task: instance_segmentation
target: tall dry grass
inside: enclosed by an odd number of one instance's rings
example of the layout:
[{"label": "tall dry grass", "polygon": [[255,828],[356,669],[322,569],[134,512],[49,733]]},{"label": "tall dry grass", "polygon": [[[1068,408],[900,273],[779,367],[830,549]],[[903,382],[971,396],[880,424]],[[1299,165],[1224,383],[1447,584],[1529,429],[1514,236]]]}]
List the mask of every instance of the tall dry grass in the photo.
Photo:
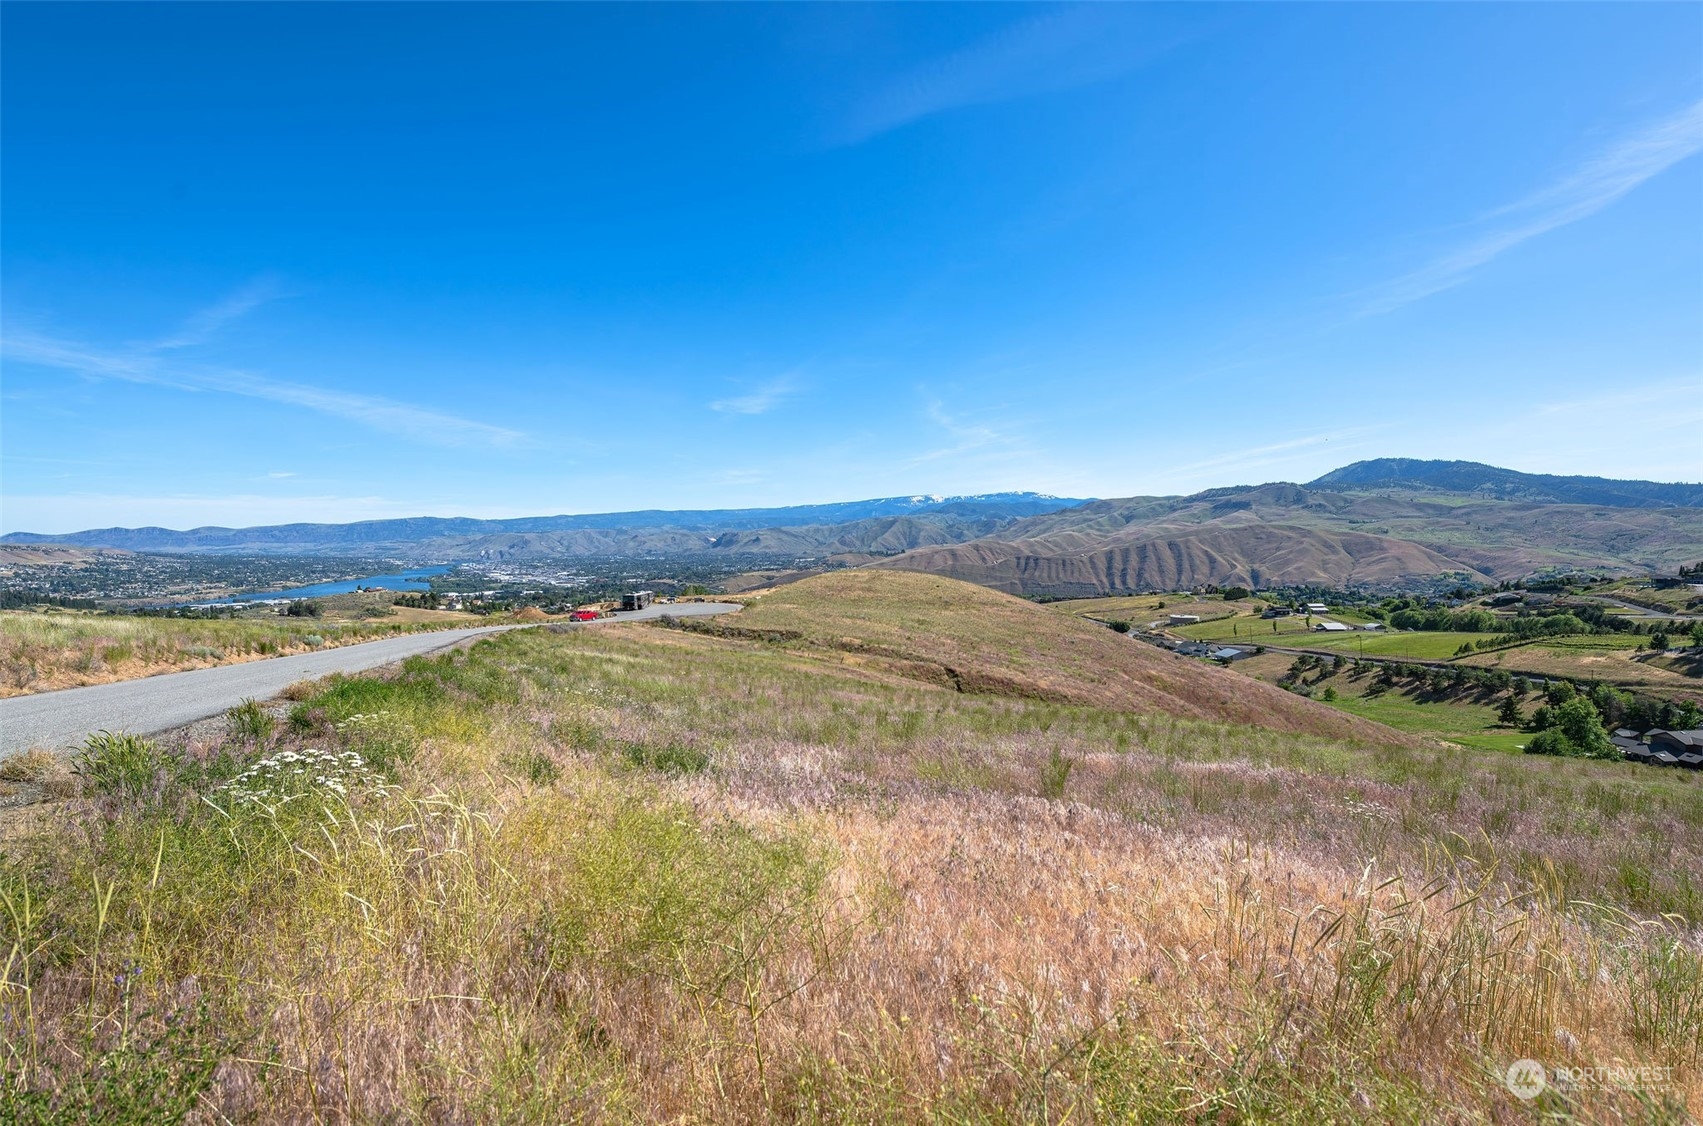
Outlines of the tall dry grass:
[{"label": "tall dry grass", "polygon": [[127,679],[164,672],[287,654],[434,628],[430,625],[398,622],[331,623],[313,619],[186,619],[67,613],[0,612],[0,697]]},{"label": "tall dry grass", "polygon": [[[381,678],[329,681],[279,731],[168,748],[113,737],[89,750],[83,801],[56,826],[11,847],[0,881],[5,1097],[12,1117],[117,1109],[137,1119],[462,1122],[597,1119],[748,1121],[1681,1121],[1698,1104],[1703,1000],[1694,900],[1666,869],[1615,883],[1650,832],[1681,867],[1698,856],[1700,795],[1691,780],[1602,767],[1541,774],[1520,758],[1380,748],[935,689],[864,669],[831,669],[771,647],[626,627],[564,635],[515,634]],[[1671,1066],[1660,1082],[1564,1087],[1521,1105],[1497,1079],[1510,1060],[1530,1056],[1554,1067]]]}]

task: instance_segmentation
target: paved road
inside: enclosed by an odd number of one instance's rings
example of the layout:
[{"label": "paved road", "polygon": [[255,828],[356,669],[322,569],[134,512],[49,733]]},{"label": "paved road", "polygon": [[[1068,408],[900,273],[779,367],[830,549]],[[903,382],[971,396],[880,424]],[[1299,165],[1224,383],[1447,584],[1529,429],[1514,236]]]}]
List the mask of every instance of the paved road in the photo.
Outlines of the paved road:
[{"label": "paved road", "polygon": [[1627,616],[1638,616],[1689,623],[1695,617],[1691,615],[1665,612],[1604,595],[1591,596],[1601,602],[1607,603],[1629,613]]},{"label": "paved road", "polygon": [[[32,695],[0,699],[0,758],[34,747],[58,749],[80,745],[91,733],[104,729],[145,734],[166,730],[220,713],[246,699],[268,699],[293,682],[330,675],[363,671],[451,646],[471,638],[521,627],[509,625],[458,629],[406,635],[327,650]],[[668,614],[683,617],[725,613],[740,608],[735,604],[685,603],[614,615],[607,622],[649,620]]]}]

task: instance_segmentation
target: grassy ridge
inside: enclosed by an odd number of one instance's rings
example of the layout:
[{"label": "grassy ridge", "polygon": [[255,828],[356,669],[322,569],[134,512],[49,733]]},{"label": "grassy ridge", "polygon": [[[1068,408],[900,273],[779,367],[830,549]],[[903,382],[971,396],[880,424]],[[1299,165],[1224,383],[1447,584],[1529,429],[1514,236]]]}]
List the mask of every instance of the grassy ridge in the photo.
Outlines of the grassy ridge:
[{"label": "grassy ridge", "polygon": [[[1495,1076],[1522,1055],[1561,1065],[1651,1060],[1677,1068],[1671,1086],[1635,1095],[1612,1087],[1545,1094],[1548,1115],[1678,1121],[1703,1091],[1703,964],[1681,937],[1703,914],[1692,872],[1703,858],[1703,790],[1690,775],[1440,749],[1381,747],[1030,698],[956,692],[776,645],[633,626],[570,633],[516,632],[443,658],[410,660],[396,677],[329,681],[273,733],[246,717],[228,736],[171,752],[108,745],[86,775],[86,802],[10,845],[0,881],[8,1036],[5,1107],[162,1120],[186,1104],[206,1119],[961,1121],[1504,1121],[1524,1114]],[[292,773],[308,747],[362,760]]]},{"label": "grassy ridge", "polygon": [[739,617],[740,627],[801,633],[813,649],[973,691],[1158,713],[1359,740],[1370,743],[1403,741],[1395,731],[1347,718],[1334,711],[1217,668],[1184,661],[1097,625],[989,589],[935,576],[895,571],[849,570],[791,583],[753,599]]}]

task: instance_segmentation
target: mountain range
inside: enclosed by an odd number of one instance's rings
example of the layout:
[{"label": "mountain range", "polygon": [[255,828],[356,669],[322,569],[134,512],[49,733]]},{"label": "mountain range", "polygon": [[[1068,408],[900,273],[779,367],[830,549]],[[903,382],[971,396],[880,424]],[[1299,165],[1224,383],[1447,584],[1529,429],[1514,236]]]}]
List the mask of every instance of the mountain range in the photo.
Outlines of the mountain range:
[{"label": "mountain range", "polygon": [[957,542],[988,535],[1022,517],[1069,508],[1084,501],[1028,492],[1011,492],[963,496],[912,496],[774,508],[714,510],[653,510],[492,520],[424,517],[327,524],[304,523],[241,528],[203,527],[180,531],[156,527],[95,529],[60,535],[19,532],[0,536],[0,543],[21,545],[49,543],[88,548],[115,548],[139,552],[356,556],[448,561],[581,555],[646,555],[712,551],[726,554],[863,552],[886,554],[926,545]]},{"label": "mountain range", "polygon": [[675,554],[847,556],[866,565],[941,574],[1020,594],[1073,596],[1218,585],[1397,585],[1419,579],[1504,580],[1552,568],[1656,572],[1703,559],[1703,485],[1528,474],[1473,462],[1381,459],[1354,463],[1303,484],[1281,483],[1213,489],[1191,495],[1086,500],[1020,492],[948,497],[916,496],[768,509],[633,512],[491,520],[426,518],[245,528],[103,529],[58,536],[15,533],[0,538],[7,544],[49,543],[158,552],[337,555],[443,561]]},{"label": "mountain range", "polygon": [[993,535],[955,545],[934,545],[872,565],[941,574],[1020,594],[1088,596],[1126,591],[1185,589],[1207,584],[1261,586],[1377,586],[1448,577],[1479,581],[1520,578],[1548,568],[1662,572],[1703,557],[1703,485],[1532,475],[1476,463],[1386,459],[1345,466],[1304,485],[1282,483],[1211,490],[1185,497],[1141,497],[1090,502],[1070,510],[1018,520]]}]

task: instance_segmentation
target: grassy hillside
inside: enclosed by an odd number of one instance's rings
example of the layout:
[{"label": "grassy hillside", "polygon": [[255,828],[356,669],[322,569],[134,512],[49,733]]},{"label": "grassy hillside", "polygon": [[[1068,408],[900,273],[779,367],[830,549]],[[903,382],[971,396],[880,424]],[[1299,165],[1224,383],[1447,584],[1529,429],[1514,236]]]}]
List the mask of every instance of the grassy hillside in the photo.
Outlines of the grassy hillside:
[{"label": "grassy hillside", "polygon": [[[1676,1069],[1666,1084],[1632,1093],[1612,1084],[1547,1094],[1535,1111],[1557,1120],[1676,1121],[1703,1106],[1703,963],[1684,937],[1703,920],[1703,788],[1691,774],[1418,747],[1363,748],[1337,740],[933,686],[789,645],[635,626],[515,633],[381,677],[328,681],[270,733],[250,718],[182,747],[112,742],[87,757],[83,798],[8,827],[0,873],[8,1052],[0,1057],[0,1117],[161,1121],[180,1108],[208,1121],[1071,1121],[1506,1122],[1529,1118],[1496,1078],[1520,1056],[1571,1067],[1654,1059]],[[852,598],[832,624],[923,646],[915,599]],[[966,599],[939,647],[971,647],[990,604]]]},{"label": "grassy hillside", "polygon": [[983,692],[1242,724],[1377,743],[1400,740],[1394,731],[1348,719],[1332,710],[1263,685],[1252,685],[1232,672],[1175,657],[1089,622],[967,583],[925,575],[875,570],[850,570],[804,579],[753,598],[738,619],[739,628],[797,631],[817,650],[828,650],[836,661],[875,667],[973,692]]}]

